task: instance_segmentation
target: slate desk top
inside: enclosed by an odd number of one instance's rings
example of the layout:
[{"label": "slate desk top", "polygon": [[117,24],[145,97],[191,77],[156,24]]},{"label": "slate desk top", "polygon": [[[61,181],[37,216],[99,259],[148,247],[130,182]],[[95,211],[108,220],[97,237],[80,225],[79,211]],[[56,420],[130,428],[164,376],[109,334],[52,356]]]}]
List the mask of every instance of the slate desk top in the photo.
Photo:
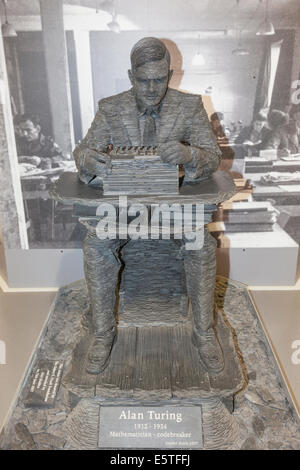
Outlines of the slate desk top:
[{"label": "slate desk top", "polygon": [[[172,203],[191,204],[204,204],[213,205],[218,204],[230,198],[235,194],[237,190],[231,175],[225,171],[218,170],[213,174],[211,178],[195,183],[186,183],[181,186],[177,195],[127,195],[128,204],[137,203],[141,203],[147,205],[163,203],[174,204]],[[119,196],[115,195],[104,196],[101,188],[97,187],[91,187],[80,181],[76,172],[66,172],[50,187],[50,193],[53,198],[65,204],[81,205],[93,207],[98,206],[101,202],[105,202],[118,205],[119,201]]]}]

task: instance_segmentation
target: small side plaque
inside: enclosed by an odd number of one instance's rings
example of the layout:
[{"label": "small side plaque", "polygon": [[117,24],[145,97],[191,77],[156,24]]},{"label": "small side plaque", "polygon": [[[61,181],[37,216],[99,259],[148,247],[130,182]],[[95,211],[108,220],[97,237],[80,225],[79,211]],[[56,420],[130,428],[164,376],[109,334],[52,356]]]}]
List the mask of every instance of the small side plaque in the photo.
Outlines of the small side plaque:
[{"label": "small side plaque", "polygon": [[29,391],[24,402],[25,406],[43,406],[47,407],[55,404],[56,397],[59,389],[64,365],[64,361],[58,360],[54,360],[40,359],[37,363],[31,375],[30,380]]},{"label": "small side plaque", "polygon": [[99,437],[98,448],[157,448],[203,448],[202,415],[201,406],[197,406],[169,406],[137,407],[129,406],[125,407],[115,406],[101,406],[100,409]]}]

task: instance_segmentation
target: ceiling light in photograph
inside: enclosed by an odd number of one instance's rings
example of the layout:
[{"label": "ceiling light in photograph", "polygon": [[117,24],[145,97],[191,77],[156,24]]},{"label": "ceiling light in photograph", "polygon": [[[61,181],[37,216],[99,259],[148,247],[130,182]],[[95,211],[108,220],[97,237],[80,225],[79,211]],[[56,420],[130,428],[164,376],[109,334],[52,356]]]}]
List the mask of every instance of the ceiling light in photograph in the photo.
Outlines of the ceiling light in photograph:
[{"label": "ceiling light in photograph", "polygon": [[112,21],[110,21],[107,25],[110,31],[111,31],[118,34],[119,32],[120,34],[121,29],[120,25],[117,20],[117,14],[116,16],[115,5],[113,1],[112,6],[111,14],[112,16]]},{"label": "ceiling light in photograph", "polygon": [[205,65],[205,59],[203,55],[203,54],[200,53],[200,33],[198,36],[198,47],[197,52],[192,59],[192,65],[195,66],[201,66]]},{"label": "ceiling light in photograph", "polygon": [[242,30],[239,26],[240,20],[240,4],[239,0],[237,0],[236,19],[236,23],[235,28],[236,32],[237,46],[233,51],[232,49],[232,54],[236,56],[244,56],[249,55],[249,51],[246,48],[242,47],[241,38],[242,34]]},{"label": "ceiling light in photograph", "polygon": [[114,15],[113,14],[112,21],[107,24],[108,28],[113,32],[116,33],[120,33],[121,29],[119,24],[116,19],[116,16]]},{"label": "ceiling light in photograph", "polygon": [[201,66],[205,65],[205,60],[203,55],[199,52],[197,52],[193,58],[192,61],[192,65],[197,66]]},{"label": "ceiling light in photograph", "polygon": [[[260,24],[258,31],[257,30],[256,35],[266,36],[273,35],[275,34],[275,30],[273,25],[270,19],[269,14],[269,0],[266,0],[266,4],[265,15],[264,21]],[[261,1],[263,0],[259,0]]]},{"label": "ceiling light in photograph", "polygon": [[8,22],[7,15],[7,11],[6,6],[7,4],[7,0],[2,0],[3,6],[4,4],[5,19],[5,23],[1,25],[2,35],[4,37],[16,37],[17,35],[17,33],[13,26]]},{"label": "ceiling light in photograph", "polygon": [[236,56],[242,56],[249,55],[249,51],[246,49],[242,47],[237,47],[236,49],[232,50],[232,54]]},{"label": "ceiling light in photograph", "polygon": [[242,42],[241,37],[242,32],[240,31],[237,33],[238,39],[237,47],[233,50],[232,49],[232,54],[236,56],[241,56],[250,55],[249,50],[242,46]]}]

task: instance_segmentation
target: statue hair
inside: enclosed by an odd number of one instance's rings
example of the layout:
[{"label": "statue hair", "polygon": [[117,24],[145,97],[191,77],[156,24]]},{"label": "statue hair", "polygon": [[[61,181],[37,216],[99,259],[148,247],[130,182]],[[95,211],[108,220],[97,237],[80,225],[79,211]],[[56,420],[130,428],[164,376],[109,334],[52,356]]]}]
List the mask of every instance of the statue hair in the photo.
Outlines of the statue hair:
[{"label": "statue hair", "polygon": [[151,37],[145,37],[137,42],[133,47],[130,54],[131,66],[132,70],[134,71],[139,67],[149,62],[164,60],[166,60],[168,64],[168,67],[170,67],[170,55],[168,50],[163,42],[157,38]]}]

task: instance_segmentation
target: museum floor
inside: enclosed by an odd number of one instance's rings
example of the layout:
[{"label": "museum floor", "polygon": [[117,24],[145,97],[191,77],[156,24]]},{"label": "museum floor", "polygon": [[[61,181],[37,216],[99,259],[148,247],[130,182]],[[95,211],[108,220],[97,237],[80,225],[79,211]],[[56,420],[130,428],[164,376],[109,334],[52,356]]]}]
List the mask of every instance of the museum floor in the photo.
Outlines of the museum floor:
[{"label": "museum floor", "polygon": [[[0,431],[16,395],[23,376],[37,343],[55,297],[55,289],[42,290],[18,289],[9,289],[4,280],[0,275],[0,340],[5,342],[6,350],[6,364],[0,364]],[[292,360],[293,349],[292,345],[295,340],[300,340],[300,269],[298,269],[297,282],[295,286],[287,287],[250,287],[249,291],[282,373],[284,379],[289,389],[291,396],[300,417],[300,376],[299,372],[300,364],[294,364]]]}]

